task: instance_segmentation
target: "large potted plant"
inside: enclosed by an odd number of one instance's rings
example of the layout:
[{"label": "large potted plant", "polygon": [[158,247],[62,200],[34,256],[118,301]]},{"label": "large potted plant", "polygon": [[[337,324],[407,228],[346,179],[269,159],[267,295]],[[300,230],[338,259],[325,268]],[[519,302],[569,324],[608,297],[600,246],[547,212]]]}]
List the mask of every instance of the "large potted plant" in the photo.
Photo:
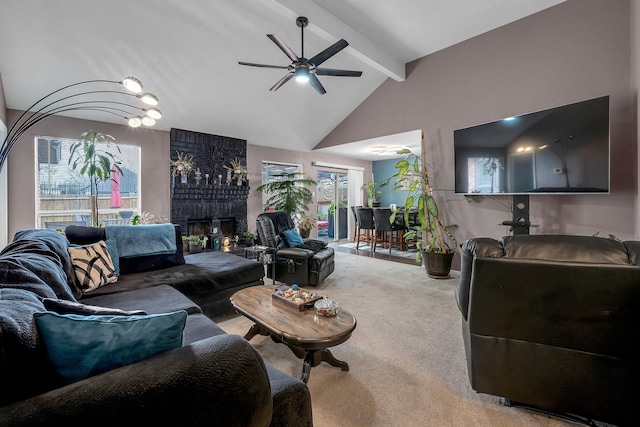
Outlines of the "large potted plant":
[{"label": "large potted plant", "polygon": [[[422,145],[422,157],[416,157],[408,150],[399,151],[400,154],[406,154],[405,158],[395,163],[396,173],[384,182],[387,186],[392,180],[394,186],[391,191],[402,189],[408,190],[404,205],[404,224],[409,224],[409,214],[412,208],[417,207],[417,221],[404,235],[405,240],[410,241],[415,240],[417,249],[416,261],[424,263],[428,276],[436,278],[445,278],[449,276],[452,260],[458,243],[450,231],[456,224],[445,222],[441,211],[438,207],[430,183],[424,159],[424,135]],[[391,216],[390,221],[394,222],[398,209]]]},{"label": "large potted plant", "polygon": [[266,206],[273,206],[275,210],[287,212],[292,218],[296,214],[300,214],[309,209],[307,205],[313,201],[313,193],[306,187],[317,185],[317,182],[309,177],[304,178],[302,172],[291,172],[272,175],[274,180],[259,186],[256,190],[267,194]]},{"label": "large potted plant", "polygon": [[[95,225],[99,225],[98,213],[98,182],[110,180],[113,168],[122,176],[122,170],[120,167],[120,161],[113,154],[106,150],[115,140],[112,136],[99,132],[90,130],[81,134],[79,140],[70,146],[70,155],[68,163],[74,171],[79,168],[80,174],[84,175],[89,179],[90,185],[90,206],[92,222]],[[118,152],[120,152],[120,148],[116,145]]]}]

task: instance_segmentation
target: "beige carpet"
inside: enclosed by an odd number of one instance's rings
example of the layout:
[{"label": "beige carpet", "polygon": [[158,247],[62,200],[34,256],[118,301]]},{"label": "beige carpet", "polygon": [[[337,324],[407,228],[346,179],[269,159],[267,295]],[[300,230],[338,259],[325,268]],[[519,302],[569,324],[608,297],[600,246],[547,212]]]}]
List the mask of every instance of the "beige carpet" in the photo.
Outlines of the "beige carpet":
[{"label": "beige carpet", "polygon": [[[476,393],[469,386],[458,311],[453,294],[459,275],[454,271],[451,279],[437,280],[428,278],[422,267],[337,252],[335,272],[317,290],[337,301],[357,317],[358,324],[351,338],[346,342],[331,349],[336,358],[349,362],[350,372],[345,372],[325,364],[312,368],[309,383],[313,405],[314,425],[318,427],[431,426],[569,426],[573,424],[520,408],[502,407],[496,397]],[[287,347],[262,336],[255,336],[251,342],[267,362],[294,376],[300,376],[302,363]],[[239,316],[216,320],[228,332],[243,335],[252,324],[248,319]]]}]

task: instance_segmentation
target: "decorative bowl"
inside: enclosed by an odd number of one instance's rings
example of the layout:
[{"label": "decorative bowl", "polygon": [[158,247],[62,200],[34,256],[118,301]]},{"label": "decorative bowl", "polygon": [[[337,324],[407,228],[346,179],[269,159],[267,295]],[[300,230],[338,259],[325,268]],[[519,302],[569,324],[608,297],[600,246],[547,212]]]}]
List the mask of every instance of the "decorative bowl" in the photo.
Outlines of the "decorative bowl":
[{"label": "decorative bowl", "polygon": [[315,302],[314,306],[316,314],[321,316],[328,317],[335,316],[338,312],[339,308],[339,304],[336,302],[325,297]]}]

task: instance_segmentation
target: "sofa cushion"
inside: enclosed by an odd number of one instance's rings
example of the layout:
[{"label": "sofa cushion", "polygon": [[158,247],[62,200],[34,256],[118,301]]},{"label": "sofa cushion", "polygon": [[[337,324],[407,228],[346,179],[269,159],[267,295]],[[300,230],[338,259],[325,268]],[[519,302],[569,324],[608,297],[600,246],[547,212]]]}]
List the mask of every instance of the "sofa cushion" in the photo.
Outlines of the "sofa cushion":
[{"label": "sofa cushion", "polygon": [[[155,314],[183,310],[190,314],[201,313],[200,308],[190,299],[169,285],[158,285],[149,287],[122,292],[93,296],[87,293],[81,301],[86,304],[129,311],[136,310],[143,310],[150,314]],[[110,286],[116,286],[120,283],[118,283]]]},{"label": "sofa cushion", "polygon": [[67,239],[61,234],[53,230],[47,229],[26,229],[17,232],[14,236],[13,243],[21,240],[30,241],[36,240],[46,245],[57,257],[65,274],[67,285],[74,297],[78,298],[82,295],[82,291],[77,285],[72,263],[67,251],[68,243]]},{"label": "sofa cushion", "polygon": [[70,383],[151,357],[156,354],[183,346],[183,334],[187,316],[185,310],[176,312],[141,316],[82,315],[70,314],[63,315],[51,312],[34,313],[36,326],[45,346],[48,357],[58,373],[64,381]]},{"label": "sofa cushion", "polygon": [[77,281],[83,292],[88,292],[103,286],[116,282],[118,278],[106,244],[103,240],[91,245],[76,247],[69,247],[68,249],[73,265]]}]

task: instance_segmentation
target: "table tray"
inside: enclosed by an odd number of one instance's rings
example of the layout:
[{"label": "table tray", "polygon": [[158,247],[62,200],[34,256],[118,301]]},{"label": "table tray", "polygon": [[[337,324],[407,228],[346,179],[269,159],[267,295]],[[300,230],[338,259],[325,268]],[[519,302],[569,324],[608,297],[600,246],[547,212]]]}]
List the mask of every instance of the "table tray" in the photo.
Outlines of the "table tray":
[{"label": "table tray", "polygon": [[272,294],[272,301],[277,301],[288,306],[300,311],[313,308],[316,301],[323,298],[322,296],[316,293],[300,288],[299,287],[298,291],[306,295],[305,301],[294,301],[286,297],[277,294],[278,291],[286,292],[290,290],[292,286],[286,285],[278,286]]}]

